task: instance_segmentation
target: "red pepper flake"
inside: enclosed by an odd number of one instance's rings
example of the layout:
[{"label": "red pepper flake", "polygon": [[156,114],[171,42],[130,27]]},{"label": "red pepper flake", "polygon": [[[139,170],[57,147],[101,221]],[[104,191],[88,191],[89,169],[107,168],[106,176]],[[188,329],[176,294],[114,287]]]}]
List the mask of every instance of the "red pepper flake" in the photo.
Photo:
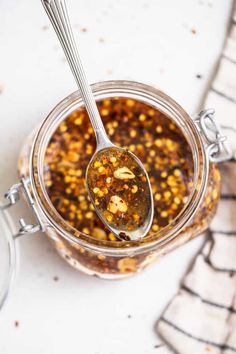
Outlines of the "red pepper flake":
[{"label": "red pepper flake", "polygon": [[88,30],[87,28],[81,28],[81,32],[85,33],[89,31]]},{"label": "red pepper flake", "polygon": [[14,323],[15,327],[19,327],[19,321],[17,319]]},{"label": "red pepper flake", "polygon": [[191,31],[191,33],[195,35],[196,33],[197,35],[197,30],[194,28],[192,28]]}]

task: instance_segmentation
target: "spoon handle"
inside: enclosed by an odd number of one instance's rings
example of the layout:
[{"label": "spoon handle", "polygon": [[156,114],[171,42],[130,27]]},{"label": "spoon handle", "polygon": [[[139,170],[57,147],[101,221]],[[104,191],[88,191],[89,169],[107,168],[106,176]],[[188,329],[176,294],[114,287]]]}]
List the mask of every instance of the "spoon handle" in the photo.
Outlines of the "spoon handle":
[{"label": "spoon handle", "polygon": [[96,136],[97,142],[97,148],[107,147],[112,145],[105,131],[91,88],[87,80],[79,54],[75,41],[72,30],[68,14],[65,0],[42,0],[43,5],[56,33],[61,44],[68,62],[77,84],[82,97]]}]

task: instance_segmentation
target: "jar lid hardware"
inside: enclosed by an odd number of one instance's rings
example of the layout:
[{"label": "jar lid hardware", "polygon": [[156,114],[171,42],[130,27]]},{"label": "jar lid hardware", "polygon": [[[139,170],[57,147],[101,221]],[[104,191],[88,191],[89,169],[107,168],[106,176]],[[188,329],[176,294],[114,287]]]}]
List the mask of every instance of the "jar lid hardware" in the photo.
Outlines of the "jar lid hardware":
[{"label": "jar lid hardware", "polygon": [[20,196],[22,192],[26,198],[28,203],[31,208],[36,221],[36,223],[34,224],[27,223],[24,218],[20,218],[19,221],[20,226],[17,233],[12,237],[15,238],[27,234],[31,234],[35,233],[39,231],[45,231],[45,226],[41,219],[36,207],[29,188],[29,179],[22,178],[20,182],[20,183],[15,184],[6,192],[4,196],[7,201],[7,203],[3,205],[0,205],[0,209],[3,211],[11,207],[11,206],[16,204],[20,199]]},{"label": "jar lid hardware", "polygon": [[220,126],[217,122],[214,115],[216,111],[213,109],[208,109],[200,112],[194,119],[194,120],[203,136],[206,143],[206,149],[207,155],[211,162],[217,163],[222,162],[228,160],[232,157],[232,151],[227,141],[227,136],[223,135],[222,130]]}]

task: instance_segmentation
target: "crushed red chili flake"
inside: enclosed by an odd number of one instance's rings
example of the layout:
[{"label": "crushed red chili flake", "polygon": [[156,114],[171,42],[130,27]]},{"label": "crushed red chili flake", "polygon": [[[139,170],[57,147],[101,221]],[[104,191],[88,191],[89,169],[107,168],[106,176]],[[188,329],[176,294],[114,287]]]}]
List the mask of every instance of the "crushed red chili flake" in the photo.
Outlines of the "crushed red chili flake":
[{"label": "crushed red chili flake", "polygon": [[195,35],[196,33],[197,35],[197,30],[195,28],[191,28],[191,33]]}]

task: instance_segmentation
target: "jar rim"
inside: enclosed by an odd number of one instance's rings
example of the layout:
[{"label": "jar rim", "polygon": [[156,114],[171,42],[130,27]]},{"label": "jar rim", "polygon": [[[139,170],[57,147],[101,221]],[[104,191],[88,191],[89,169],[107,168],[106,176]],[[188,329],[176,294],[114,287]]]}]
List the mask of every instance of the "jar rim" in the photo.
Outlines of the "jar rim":
[{"label": "jar rim", "polygon": [[206,187],[209,167],[202,140],[199,132],[193,120],[183,108],[165,93],[156,88],[139,82],[116,80],[114,81],[105,81],[96,83],[91,86],[96,99],[100,99],[118,96],[136,99],[152,106],[161,111],[167,116],[178,121],[179,127],[187,134],[192,146],[193,161],[195,165],[194,172],[195,181],[193,190],[185,206],[172,222],[159,231],[138,241],[107,241],[99,240],[80,231],[68,224],[56,210],[52,204],[46,191],[43,175],[43,169],[44,153],[50,138],[60,122],[67,117],[69,113],[84,105],[78,90],[65,98],[50,112],[37,131],[32,147],[30,159],[30,179],[32,186],[32,192],[40,210],[48,225],[54,228],[63,237],[73,243],[78,244],[88,249],[106,254],[118,254],[130,252],[139,254],[162,246],[175,238],[192,217],[197,209],[202,199]]}]

